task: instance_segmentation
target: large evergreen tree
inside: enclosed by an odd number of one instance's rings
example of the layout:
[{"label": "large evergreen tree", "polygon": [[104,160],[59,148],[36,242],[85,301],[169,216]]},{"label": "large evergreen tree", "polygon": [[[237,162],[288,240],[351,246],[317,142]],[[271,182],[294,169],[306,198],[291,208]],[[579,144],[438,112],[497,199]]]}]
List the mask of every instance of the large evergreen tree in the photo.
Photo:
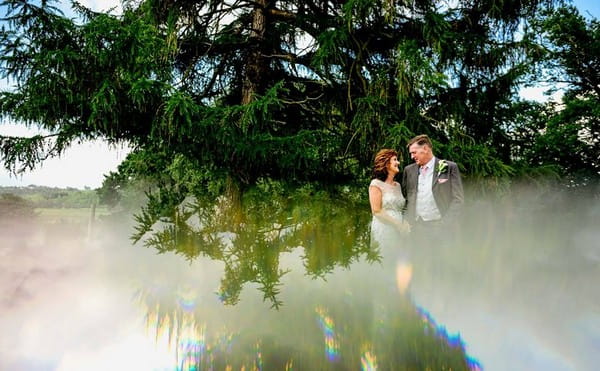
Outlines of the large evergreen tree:
[{"label": "large evergreen tree", "polygon": [[7,167],[15,171],[32,167],[45,158],[61,153],[71,142],[103,137],[110,142],[127,141],[134,150],[108,182],[113,185],[127,179],[143,177],[178,191],[179,197],[189,192],[221,191],[223,184],[252,184],[259,178],[311,181],[342,182],[366,175],[374,152],[383,145],[403,148],[408,137],[428,132],[438,143],[438,152],[460,162],[466,174],[505,175],[510,154],[503,124],[504,113],[529,60],[531,40],[520,32],[539,10],[551,5],[553,1],[469,0],[445,4],[430,0],[404,1],[372,0],[327,1],[247,0],[219,1],[150,0],[125,2],[122,15],[95,13],[73,2],[78,19],[67,19],[46,0],[37,5],[18,0],[5,0],[2,5],[6,12],[0,43],[1,74],[15,85],[0,96],[0,116],[47,130],[51,134],[29,138],[0,137],[1,156]]}]

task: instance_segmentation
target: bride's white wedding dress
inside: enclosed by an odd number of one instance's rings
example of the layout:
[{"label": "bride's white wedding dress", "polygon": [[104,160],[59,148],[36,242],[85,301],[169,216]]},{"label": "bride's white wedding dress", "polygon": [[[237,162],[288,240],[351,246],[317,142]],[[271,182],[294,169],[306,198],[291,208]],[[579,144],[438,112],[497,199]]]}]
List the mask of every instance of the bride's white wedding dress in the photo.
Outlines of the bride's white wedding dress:
[{"label": "bride's white wedding dress", "polygon": [[[369,185],[377,187],[382,191],[382,208],[385,213],[401,222],[403,218],[402,210],[406,202],[401,190],[401,185],[395,181],[393,186],[378,179],[373,179]],[[383,248],[399,246],[402,236],[397,227],[382,220],[374,215],[372,219],[371,228],[371,245]]]}]

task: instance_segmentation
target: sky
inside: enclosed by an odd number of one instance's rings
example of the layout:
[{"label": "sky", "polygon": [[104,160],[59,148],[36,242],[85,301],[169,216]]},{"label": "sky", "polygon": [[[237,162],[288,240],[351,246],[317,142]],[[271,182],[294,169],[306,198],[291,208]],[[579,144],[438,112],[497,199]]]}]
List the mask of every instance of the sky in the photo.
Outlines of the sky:
[{"label": "sky", "polygon": [[[124,160],[129,150],[126,146],[112,147],[102,140],[78,144],[74,144],[59,157],[46,160],[37,168],[18,176],[14,176],[4,169],[3,162],[0,171],[0,186],[20,186],[37,185],[63,188],[70,187],[82,189],[86,187],[94,189],[101,186],[105,174],[116,170],[117,166]],[[106,11],[114,7],[113,12],[121,12],[120,0],[78,0],[82,5],[97,11]],[[20,125],[0,122],[0,135],[21,136],[29,136],[34,135],[38,132],[33,129],[28,129]],[[60,8],[68,15],[72,14],[67,2],[62,0]],[[0,88],[2,88],[2,82],[0,82]]]},{"label": "sky", "polygon": [[[94,189],[101,186],[105,174],[115,170],[120,162],[124,160],[129,150],[126,146],[112,147],[100,140],[96,141],[74,144],[59,157],[46,160],[37,168],[17,176],[12,175],[1,166],[0,171],[0,186],[22,186],[35,185],[65,188],[70,187],[82,189],[86,187]],[[583,15],[600,18],[600,1],[594,0],[577,0],[572,3],[580,10]],[[119,0],[79,0],[81,4],[94,10],[105,11],[114,7],[117,13],[121,9]],[[20,136],[36,134],[35,130],[30,130],[18,125],[2,122],[0,126],[0,135]],[[524,88],[520,94],[525,98],[541,101],[548,99],[543,92],[547,89],[543,87]],[[69,14],[69,7],[64,7],[65,14]],[[0,81],[0,89],[6,84]]]},{"label": "sky", "polygon": [[596,0],[576,0],[571,3],[576,6],[584,16],[590,17],[594,17],[599,20],[600,16],[600,1]]},{"label": "sky", "polygon": [[[65,188],[69,187],[81,189],[88,187],[94,189],[101,186],[105,174],[116,170],[117,166],[124,160],[130,149],[126,146],[111,146],[101,140],[74,144],[59,157],[46,160],[36,169],[16,177],[4,169],[0,169],[0,186],[18,186],[22,187],[30,185],[48,186],[52,187]],[[30,136],[36,134],[36,131],[27,129],[21,126],[6,124],[1,124],[0,129],[0,134],[15,136]]]}]

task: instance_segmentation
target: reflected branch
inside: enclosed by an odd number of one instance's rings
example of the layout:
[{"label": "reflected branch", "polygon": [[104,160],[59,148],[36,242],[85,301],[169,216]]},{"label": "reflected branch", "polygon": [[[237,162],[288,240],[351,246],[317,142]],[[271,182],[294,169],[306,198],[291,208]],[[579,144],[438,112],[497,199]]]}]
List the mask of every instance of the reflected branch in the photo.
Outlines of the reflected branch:
[{"label": "reflected branch", "polygon": [[233,305],[238,303],[243,288],[246,283],[255,283],[263,294],[263,299],[277,309],[284,303],[279,298],[282,286],[281,279],[290,271],[279,267],[281,253],[290,253],[297,249],[303,249],[302,257],[306,275],[324,279],[336,266],[347,267],[361,258],[373,263],[379,260],[378,252],[371,249],[369,242],[369,212],[360,213],[356,210],[366,210],[365,205],[342,197],[338,199],[308,195],[273,194],[258,192],[248,192],[242,201],[235,196],[220,197],[213,201],[197,199],[189,200],[176,206],[166,213],[157,206],[159,197],[151,198],[149,204],[137,218],[139,225],[134,240],[143,242],[144,246],[154,248],[160,253],[170,252],[184,256],[190,262],[200,257],[222,261],[225,265],[220,287],[217,293],[223,304]]}]

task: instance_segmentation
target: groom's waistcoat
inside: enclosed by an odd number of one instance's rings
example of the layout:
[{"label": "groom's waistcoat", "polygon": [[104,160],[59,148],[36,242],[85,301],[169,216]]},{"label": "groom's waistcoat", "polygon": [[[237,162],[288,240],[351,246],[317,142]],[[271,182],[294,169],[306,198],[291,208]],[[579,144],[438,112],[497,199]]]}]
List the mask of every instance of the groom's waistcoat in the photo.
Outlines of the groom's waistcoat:
[{"label": "groom's waistcoat", "polygon": [[[434,199],[442,218],[448,213],[451,207],[458,210],[462,205],[464,199],[461,180],[457,165],[454,162],[446,161],[448,165],[444,171],[439,172],[439,159],[435,158],[431,187]],[[406,217],[409,222],[414,222],[416,219],[416,206],[418,186],[419,171],[419,167],[415,162],[405,167],[402,178],[402,188],[407,201],[406,206]]]}]

